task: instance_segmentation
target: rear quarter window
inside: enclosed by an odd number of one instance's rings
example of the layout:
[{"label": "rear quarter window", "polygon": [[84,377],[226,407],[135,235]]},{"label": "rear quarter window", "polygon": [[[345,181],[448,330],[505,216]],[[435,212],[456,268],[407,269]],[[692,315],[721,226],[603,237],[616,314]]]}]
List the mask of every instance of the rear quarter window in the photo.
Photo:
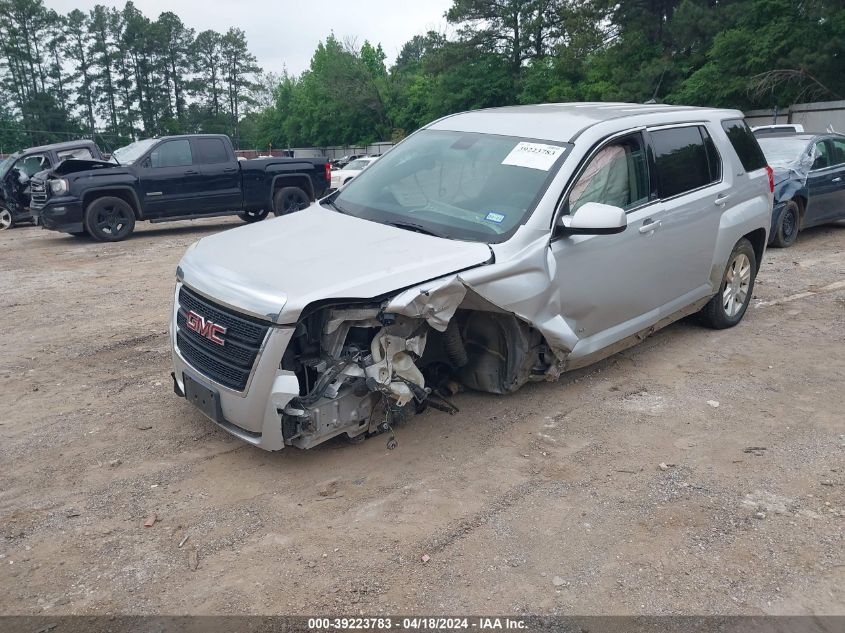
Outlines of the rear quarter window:
[{"label": "rear quarter window", "polygon": [[745,171],[748,172],[763,168],[767,165],[767,161],[754,135],[744,120],[740,119],[731,119],[722,121],[722,126],[727,135],[730,142],[736,152]]},{"label": "rear quarter window", "polygon": [[660,197],[667,198],[700,188],[721,179],[721,171],[719,158],[706,131],[699,126],[684,126],[650,131],[658,178],[658,189]]}]

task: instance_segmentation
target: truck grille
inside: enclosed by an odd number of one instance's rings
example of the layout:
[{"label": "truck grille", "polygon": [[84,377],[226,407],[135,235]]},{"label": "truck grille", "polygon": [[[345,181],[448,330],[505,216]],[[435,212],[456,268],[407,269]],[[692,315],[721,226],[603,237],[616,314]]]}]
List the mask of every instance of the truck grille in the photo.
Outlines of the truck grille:
[{"label": "truck grille", "polygon": [[[178,350],[186,361],[213,381],[240,392],[244,390],[261,346],[270,327],[265,322],[240,314],[210,301],[183,286],[178,294],[177,330],[176,341]],[[227,329],[221,337],[224,341],[223,345],[214,342],[205,336],[186,327],[189,312],[194,312],[206,321]]]},{"label": "truck grille", "polygon": [[30,205],[35,208],[41,208],[46,204],[48,196],[47,191],[46,182],[42,180],[33,178],[30,182],[30,195],[31,201]]}]

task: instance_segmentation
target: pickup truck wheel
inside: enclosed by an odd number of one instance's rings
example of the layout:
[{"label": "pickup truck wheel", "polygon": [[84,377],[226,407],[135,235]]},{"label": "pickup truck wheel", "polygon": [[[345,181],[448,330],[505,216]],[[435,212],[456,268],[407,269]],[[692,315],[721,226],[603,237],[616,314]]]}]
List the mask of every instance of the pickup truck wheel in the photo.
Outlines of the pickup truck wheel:
[{"label": "pickup truck wheel", "polygon": [[133,208],[124,200],[116,197],[106,196],[97,199],[90,203],[86,209],[84,219],[84,227],[92,237],[100,241],[114,242],[125,239],[131,235],[134,229],[135,219]]},{"label": "pickup truck wheel", "polygon": [[781,215],[777,230],[774,236],[772,243],[775,247],[785,248],[794,244],[798,236],[800,225],[800,217],[798,205],[794,200],[787,201],[787,203]]},{"label": "pickup truck wheel", "polygon": [[285,187],[278,190],[274,196],[274,215],[279,216],[289,214],[303,209],[310,205],[310,198],[303,190],[296,187]]},{"label": "pickup truck wheel", "polygon": [[714,329],[725,329],[737,325],[742,319],[751,300],[757,269],[755,252],[750,242],[743,237],[735,246],[728,260],[728,264],[723,276],[719,291],[705,306],[700,313],[701,320],[703,324]]},{"label": "pickup truck wheel", "polygon": [[269,212],[266,210],[259,211],[244,211],[237,214],[243,220],[248,223],[252,223],[260,221],[266,218]]},{"label": "pickup truck wheel", "polygon": [[14,225],[14,223],[11,212],[5,208],[0,208],[0,230],[6,230],[11,229]]}]

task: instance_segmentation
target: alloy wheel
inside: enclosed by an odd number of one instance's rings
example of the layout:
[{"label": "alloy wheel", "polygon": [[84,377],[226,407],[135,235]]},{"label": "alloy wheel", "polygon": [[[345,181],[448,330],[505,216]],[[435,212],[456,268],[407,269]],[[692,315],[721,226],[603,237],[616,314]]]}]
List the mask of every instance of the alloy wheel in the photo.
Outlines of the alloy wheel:
[{"label": "alloy wheel", "polygon": [[0,230],[4,230],[9,229],[12,225],[12,217],[11,213],[8,209],[2,208],[4,209],[0,209]]},{"label": "alloy wheel", "polygon": [[120,235],[126,230],[129,225],[129,218],[125,209],[116,205],[110,205],[100,210],[97,214],[95,223],[98,229],[105,234],[115,237]]},{"label": "alloy wheel", "polygon": [[751,281],[751,263],[748,257],[743,253],[738,253],[730,264],[726,273],[722,298],[723,305],[726,315],[731,318],[735,317],[742,309],[748,299],[748,293]]}]

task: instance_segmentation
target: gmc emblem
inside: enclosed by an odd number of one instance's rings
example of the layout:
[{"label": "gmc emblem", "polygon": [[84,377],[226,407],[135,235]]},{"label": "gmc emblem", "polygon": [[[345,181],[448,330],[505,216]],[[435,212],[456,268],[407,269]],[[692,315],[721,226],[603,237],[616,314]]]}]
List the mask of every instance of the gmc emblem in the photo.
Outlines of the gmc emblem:
[{"label": "gmc emblem", "polygon": [[220,336],[226,334],[227,328],[214,323],[193,311],[187,312],[187,320],[186,325],[188,329],[193,331],[219,345],[225,345],[225,340]]}]

